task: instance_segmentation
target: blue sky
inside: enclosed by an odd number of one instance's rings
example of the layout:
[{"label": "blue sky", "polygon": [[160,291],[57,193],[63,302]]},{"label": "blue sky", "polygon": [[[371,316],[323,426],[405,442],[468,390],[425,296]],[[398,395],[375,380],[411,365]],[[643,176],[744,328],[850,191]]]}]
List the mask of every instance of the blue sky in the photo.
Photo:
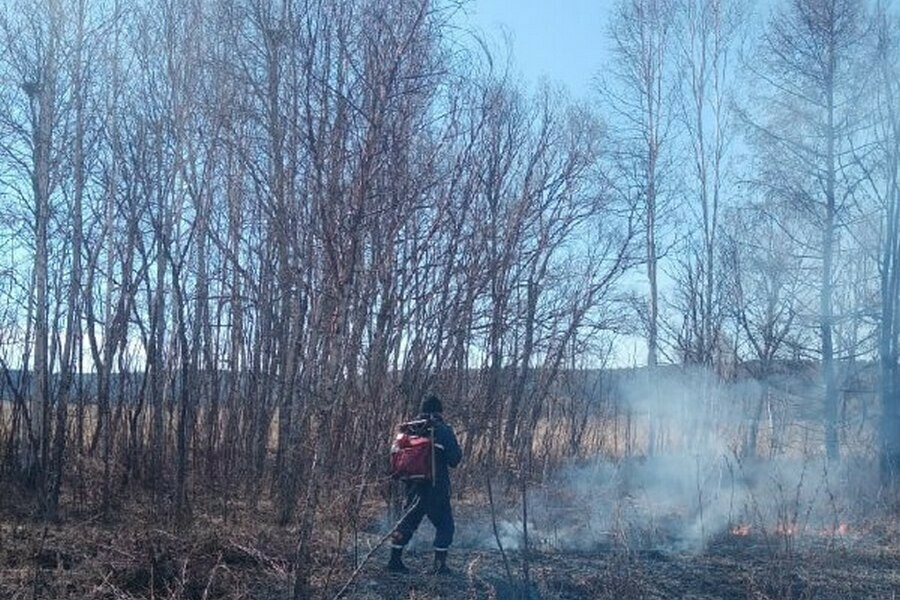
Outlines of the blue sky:
[{"label": "blue sky", "polygon": [[[503,37],[508,37],[510,44],[512,69],[531,89],[543,78],[554,84],[561,84],[574,99],[589,101],[596,98],[593,88],[594,79],[609,60],[608,23],[615,0],[472,0],[465,8],[465,23],[481,33],[499,58],[504,50]],[[614,349],[613,366],[628,366],[644,363],[646,359],[646,344],[641,336],[625,335],[619,337]]]},{"label": "blue sky", "polygon": [[513,68],[531,85],[543,78],[564,85],[574,97],[581,99],[590,98],[592,80],[608,59],[607,26],[609,15],[614,4],[613,0],[474,0],[465,8],[470,23],[479,29],[491,40],[501,40],[505,32],[512,40]]},{"label": "blue sky", "polygon": [[[575,98],[582,100],[591,99],[593,80],[611,58],[608,24],[617,0],[472,0],[464,6],[467,24],[481,30],[494,47],[501,47],[504,34],[508,35],[512,41],[513,67],[531,86],[543,77],[551,81],[563,84]],[[751,18],[757,26],[769,18],[773,9],[785,3],[779,0],[744,0],[751,11]]]},{"label": "blue sky", "polygon": [[[598,100],[593,85],[596,78],[608,65],[613,55],[609,38],[609,24],[617,0],[472,0],[464,6],[466,25],[480,31],[497,57],[502,57],[504,48],[503,37],[509,37],[512,69],[531,88],[542,79],[563,85],[574,99],[592,102]],[[646,361],[646,345],[640,336],[626,335],[620,337],[614,351],[616,366],[626,366]],[[770,17],[772,9],[783,4],[785,0],[735,0],[751,10],[749,17],[756,26]],[[640,289],[644,280],[643,270],[638,269],[626,278]],[[666,287],[667,276],[662,272],[662,287]]]}]

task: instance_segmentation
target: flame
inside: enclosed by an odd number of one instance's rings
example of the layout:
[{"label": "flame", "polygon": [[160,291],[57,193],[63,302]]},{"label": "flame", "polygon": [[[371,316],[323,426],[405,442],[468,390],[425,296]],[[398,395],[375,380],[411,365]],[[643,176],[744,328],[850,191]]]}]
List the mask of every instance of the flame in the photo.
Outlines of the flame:
[{"label": "flame", "polygon": [[828,527],[824,529],[823,534],[831,536],[845,536],[850,533],[850,529],[848,523],[842,522],[834,527]]},{"label": "flame", "polygon": [[[794,523],[784,522],[780,522],[775,527],[773,531],[775,535],[790,537],[798,535],[801,531],[801,527]],[[846,536],[850,534],[850,526],[847,522],[842,522],[837,525],[826,527],[820,531],[821,535],[830,536]],[[749,524],[736,524],[729,529],[730,536],[745,537],[752,535],[752,526]],[[815,536],[817,530],[804,530]]]},{"label": "flame", "polygon": [[793,536],[795,533],[795,525],[788,523],[779,523],[775,529],[775,534],[785,536]]}]

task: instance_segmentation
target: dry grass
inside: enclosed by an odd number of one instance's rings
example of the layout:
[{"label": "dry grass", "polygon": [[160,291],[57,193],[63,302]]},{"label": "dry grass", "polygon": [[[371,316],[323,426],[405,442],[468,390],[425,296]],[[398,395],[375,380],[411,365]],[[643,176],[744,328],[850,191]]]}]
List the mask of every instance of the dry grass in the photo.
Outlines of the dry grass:
[{"label": "dry grass", "polygon": [[[485,501],[476,493],[457,503],[458,541],[450,557],[455,576],[427,575],[431,559],[427,526],[420,532],[407,560],[417,574],[401,578],[384,573],[385,552],[377,553],[346,598],[362,600],[472,600],[485,598],[598,599],[623,600],[684,598],[703,599],[726,598],[766,600],[889,598],[900,584],[895,566],[900,562],[900,526],[888,517],[835,538],[801,533],[788,545],[756,531],[745,537],[723,534],[713,537],[701,551],[685,552],[614,536],[589,550],[568,551],[539,548],[532,550],[530,595],[522,596],[521,555],[511,551],[513,581],[508,580],[500,557],[488,535],[465,535],[466,530],[484,533]],[[172,600],[278,600],[291,598],[295,528],[275,526],[274,510],[264,499],[256,509],[236,503],[227,522],[213,515],[214,498],[200,497],[195,498],[195,521],[189,529],[177,529],[167,518],[154,515],[146,503],[126,498],[108,523],[88,514],[70,513],[62,524],[45,525],[9,510],[0,510],[0,599]],[[354,558],[363,555],[384,530],[383,504],[371,498],[358,513],[359,531],[354,532],[339,514],[323,513],[319,517],[312,569],[316,598],[331,598],[355,567]]]},{"label": "dry grass", "polygon": [[45,526],[36,522],[0,520],[0,598],[95,599],[194,599],[287,598],[291,580],[290,565],[293,548],[292,530],[271,525],[273,519],[254,519],[249,511],[227,523],[200,514],[190,528],[182,529],[167,526],[142,506],[130,505],[121,510],[129,517],[107,523],[91,518],[70,518],[63,524]]},{"label": "dry grass", "polygon": [[[119,498],[110,522],[103,523],[90,513],[68,513],[63,523],[45,526],[28,516],[24,501],[6,489],[0,495],[6,506],[0,506],[0,599],[234,600],[290,598],[295,529],[278,527],[265,491],[259,507],[244,506],[236,495],[226,523],[214,497],[195,497],[194,524],[184,531],[173,526],[166,515],[152,514],[145,494]],[[897,528],[892,519],[885,519],[837,542],[820,537],[798,538],[790,544],[757,536],[717,538],[702,551],[688,554],[636,544],[612,537],[610,543],[581,553],[541,547],[532,557],[532,578],[527,597],[547,599],[730,598],[773,600],[812,598],[889,598],[900,586],[895,567],[900,559]],[[474,537],[460,536],[451,561],[458,574],[450,578],[425,575],[431,559],[427,549],[413,551],[409,561],[420,575],[403,578],[385,575],[381,553],[367,566],[348,597],[369,600],[522,598],[521,557],[513,551],[514,581],[508,581],[499,555],[482,526]],[[355,567],[354,556],[365,553],[384,525],[384,502],[374,491],[352,519],[361,529],[353,532],[346,511],[327,501],[319,518],[311,573],[320,598],[329,598]],[[577,448],[579,457],[623,458],[630,450],[643,454],[647,441],[647,420],[619,418],[591,418]],[[570,423],[541,420],[534,435],[534,452],[552,465],[561,464],[572,452]],[[821,427],[797,421],[781,431],[781,450],[804,457],[817,442]],[[486,501],[475,488],[458,505],[461,530],[486,523]],[[668,422],[659,431],[660,446],[672,451],[684,448],[691,434]],[[100,481],[103,469],[95,461],[74,457],[69,465],[88,481]],[[744,432],[740,425],[717,429],[716,435],[738,448]],[[96,406],[85,410],[85,444],[96,425]],[[854,452],[868,452],[865,444],[866,428],[846,445]],[[268,444],[272,450],[278,445],[278,412],[270,421]],[[0,434],[9,430],[10,405],[0,406]],[[150,411],[145,407],[138,431],[149,440]],[[168,412],[163,416],[167,435],[174,441],[174,420]],[[759,440],[762,451],[771,447],[771,434],[764,429]],[[100,501],[90,496],[83,506],[94,509]],[[123,406],[122,417],[130,419],[135,407]],[[228,412],[221,410],[219,426],[223,430]],[[206,410],[201,408],[197,422],[205,422]],[[99,493],[95,487],[88,487],[87,495]]]}]

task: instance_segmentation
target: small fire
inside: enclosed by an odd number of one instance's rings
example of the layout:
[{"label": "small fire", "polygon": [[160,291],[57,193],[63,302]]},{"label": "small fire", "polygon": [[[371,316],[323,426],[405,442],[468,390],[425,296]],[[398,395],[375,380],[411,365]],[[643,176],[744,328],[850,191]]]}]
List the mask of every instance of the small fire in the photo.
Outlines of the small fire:
[{"label": "small fire", "polygon": [[826,527],[823,531],[824,535],[833,536],[844,536],[849,535],[850,531],[849,525],[843,522],[834,527]]},{"label": "small fire", "polygon": [[794,525],[789,523],[779,523],[775,529],[775,534],[785,536],[793,536],[796,530]]},{"label": "small fire", "polygon": [[[811,535],[815,535],[819,533],[825,536],[833,536],[840,537],[850,535],[850,527],[848,523],[842,522],[837,525],[826,527],[820,530],[807,529],[795,523],[785,522],[780,522],[774,528],[773,533],[778,536],[791,537],[796,536],[804,532]],[[746,537],[752,535],[752,526],[749,524],[738,524],[731,527],[729,531],[730,535],[738,537]]]}]

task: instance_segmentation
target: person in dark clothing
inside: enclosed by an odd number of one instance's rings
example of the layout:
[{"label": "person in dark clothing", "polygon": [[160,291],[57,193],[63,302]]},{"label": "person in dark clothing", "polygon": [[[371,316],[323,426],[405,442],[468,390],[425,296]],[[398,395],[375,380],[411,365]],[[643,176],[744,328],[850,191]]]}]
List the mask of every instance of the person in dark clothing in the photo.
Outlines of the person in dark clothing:
[{"label": "person in dark clothing", "polygon": [[404,518],[400,521],[391,535],[391,555],[388,569],[393,572],[409,573],[402,561],[402,552],[423,519],[427,517],[436,529],[434,540],[434,569],[436,573],[445,574],[450,573],[447,563],[448,550],[452,542],[455,528],[451,505],[451,489],[449,468],[454,468],[461,462],[462,453],[454,431],[442,418],[443,407],[441,401],[435,395],[430,395],[422,402],[418,419],[428,420],[434,425],[435,467],[434,481],[406,481],[406,501],[404,509]]}]

